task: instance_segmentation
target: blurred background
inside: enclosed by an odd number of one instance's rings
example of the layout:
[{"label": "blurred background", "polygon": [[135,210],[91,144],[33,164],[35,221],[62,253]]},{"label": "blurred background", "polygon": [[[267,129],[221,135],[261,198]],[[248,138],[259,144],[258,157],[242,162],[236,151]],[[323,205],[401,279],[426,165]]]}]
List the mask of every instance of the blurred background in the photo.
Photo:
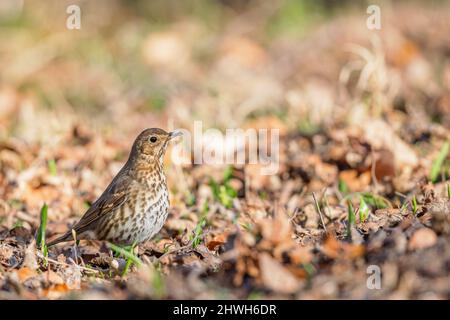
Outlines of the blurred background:
[{"label": "blurred background", "polygon": [[[33,142],[57,139],[55,132],[66,132],[75,125],[82,124],[94,130],[106,131],[113,135],[132,135],[148,126],[191,128],[193,119],[204,120],[204,127],[212,126],[220,128],[242,126],[247,122],[261,117],[270,118],[272,126],[309,131],[340,121],[360,121],[361,114],[367,111],[381,114],[388,108],[418,108],[417,113],[425,108],[432,120],[449,126],[448,96],[450,71],[448,56],[449,13],[447,1],[380,1],[382,30],[369,30],[366,26],[368,1],[227,0],[219,1],[46,1],[3,0],[0,5],[0,137],[17,136]],[[72,4],[80,5],[81,13],[81,30],[68,30],[66,8]]]}]

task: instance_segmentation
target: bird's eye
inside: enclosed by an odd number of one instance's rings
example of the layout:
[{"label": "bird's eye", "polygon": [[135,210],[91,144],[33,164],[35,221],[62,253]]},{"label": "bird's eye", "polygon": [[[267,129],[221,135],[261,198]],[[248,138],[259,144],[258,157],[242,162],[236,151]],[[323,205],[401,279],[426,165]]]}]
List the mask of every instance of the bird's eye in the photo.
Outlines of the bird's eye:
[{"label": "bird's eye", "polygon": [[155,143],[157,141],[157,137],[156,136],[152,136],[150,139],[150,142]]}]

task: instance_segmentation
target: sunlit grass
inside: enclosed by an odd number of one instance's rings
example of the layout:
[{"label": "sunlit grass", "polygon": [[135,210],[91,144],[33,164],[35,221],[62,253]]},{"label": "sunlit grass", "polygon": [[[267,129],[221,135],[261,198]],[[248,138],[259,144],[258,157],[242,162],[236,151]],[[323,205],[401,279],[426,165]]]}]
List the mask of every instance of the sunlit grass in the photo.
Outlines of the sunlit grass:
[{"label": "sunlit grass", "polygon": [[133,262],[138,267],[142,265],[143,263],[133,252],[135,245],[134,243],[132,246],[125,247],[121,247],[111,243],[108,243],[109,247],[119,256],[124,256],[127,260],[126,265],[122,273],[122,276],[126,275]]},{"label": "sunlit grass", "polygon": [[361,222],[362,222],[366,221],[369,216],[370,210],[370,209],[366,203],[364,199],[364,197],[360,197],[359,212],[359,217]]},{"label": "sunlit grass", "polygon": [[237,197],[237,192],[229,183],[232,177],[233,168],[230,165],[224,172],[223,180],[221,184],[217,183],[213,178],[210,178],[210,182],[209,184],[212,190],[213,195],[215,199],[219,201],[223,206],[229,209],[233,207],[233,199]]},{"label": "sunlit grass", "polygon": [[347,223],[347,237],[351,237],[351,230],[355,223],[356,218],[354,208],[352,203],[349,199],[347,202],[347,212],[348,216]]},{"label": "sunlit grass", "polygon": [[430,181],[434,183],[436,182],[442,170],[443,165],[448,154],[450,150],[450,141],[446,141],[441,148],[440,151],[438,155],[433,162],[429,177]]},{"label": "sunlit grass", "polygon": [[46,203],[45,202],[41,209],[40,214],[40,225],[37,234],[36,242],[45,257],[49,256],[48,255],[48,249],[46,243],[46,229],[47,225],[48,207]]}]

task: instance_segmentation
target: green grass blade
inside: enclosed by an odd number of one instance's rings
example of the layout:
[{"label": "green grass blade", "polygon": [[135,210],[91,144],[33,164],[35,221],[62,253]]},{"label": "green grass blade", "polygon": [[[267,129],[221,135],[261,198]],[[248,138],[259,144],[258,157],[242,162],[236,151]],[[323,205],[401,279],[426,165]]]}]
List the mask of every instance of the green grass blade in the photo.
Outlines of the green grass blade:
[{"label": "green grass blade", "polygon": [[233,172],[233,168],[232,166],[228,166],[225,170],[224,172],[223,181],[224,184],[228,183],[231,178],[232,178]]},{"label": "green grass blade", "polygon": [[348,210],[348,219],[347,232],[347,236],[350,237],[351,235],[351,228],[355,223],[356,218],[355,217],[355,212],[351,201],[349,201],[347,202]]},{"label": "green grass blade", "polygon": [[370,211],[370,210],[363,197],[360,197],[360,201],[359,212],[360,221],[363,222],[368,218]]},{"label": "green grass blade", "polygon": [[414,215],[415,215],[418,209],[417,200],[415,194],[412,199],[412,208]]},{"label": "green grass blade", "polygon": [[338,184],[338,189],[341,194],[345,195],[349,192],[349,188],[345,182],[341,179],[339,179]]},{"label": "green grass blade", "polygon": [[434,161],[433,162],[432,168],[430,173],[430,177],[429,177],[431,182],[436,182],[442,167],[447,156],[450,150],[450,141],[446,141],[443,145],[438,155]]},{"label": "green grass blade", "polygon": [[37,245],[41,247],[41,251],[44,252],[46,251],[45,237],[46,231],[47,222],[48,208],[47,204],[44,203],[44,204],[41,209],[40,214],[40,225],[38,230],[37,239]]},{"label": "green grass blade", "polygon": [[57,174],[57,170],[56,161],[54,159],[50,159],[49,161],[48,159],[48,163],[47,161],[49,171],[52,176],[56,176]]},{"label": "green grass blade", "polygon": [[109,243],[109,247],[118,254],[119,254],[130,260],[138,266],[141,266],[143,263],[139,258],[132,253],[121,247],[113,244],[111,243]]},{"label": "green grass blade", "polygon": [[195,248],[201,243],[201,237],[203,233],[203,229],[206,225],[206,217],[202,217],[198,223],[197,224],[195,230],[194,228],[194,233],[192,237],[191,236],[192,243],[192,247]]}]

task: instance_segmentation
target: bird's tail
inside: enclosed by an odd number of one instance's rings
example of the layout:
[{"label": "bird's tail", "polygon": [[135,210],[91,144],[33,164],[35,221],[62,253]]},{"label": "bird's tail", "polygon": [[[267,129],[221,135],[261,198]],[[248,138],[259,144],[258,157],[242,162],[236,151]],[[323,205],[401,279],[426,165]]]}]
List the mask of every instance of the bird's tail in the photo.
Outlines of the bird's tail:
[{"label": "bird's tail", "polygon": [[68,231],[63,235],[53,240],[48,243],[47,244],[48,247],[52,246],[61,242],[63,242],[73,240],[73,237],[72,232]]}]

